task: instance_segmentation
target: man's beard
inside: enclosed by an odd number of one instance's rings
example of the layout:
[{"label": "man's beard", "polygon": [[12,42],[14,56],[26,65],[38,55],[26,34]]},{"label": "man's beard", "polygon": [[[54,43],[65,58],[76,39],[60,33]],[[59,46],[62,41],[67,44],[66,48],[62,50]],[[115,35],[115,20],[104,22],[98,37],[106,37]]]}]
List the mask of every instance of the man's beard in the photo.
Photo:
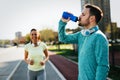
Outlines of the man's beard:
[{"label": "man's beard", "polygon": [[88,19],[87,18],[86,23],[82,23],[80,22],[79,21],[78,26],[83,26],[81,27],[88,26],[90,23]]},{"label": "man's beard", "polygon": [[79,26],[83,26],[80,22],[78,25]]}]

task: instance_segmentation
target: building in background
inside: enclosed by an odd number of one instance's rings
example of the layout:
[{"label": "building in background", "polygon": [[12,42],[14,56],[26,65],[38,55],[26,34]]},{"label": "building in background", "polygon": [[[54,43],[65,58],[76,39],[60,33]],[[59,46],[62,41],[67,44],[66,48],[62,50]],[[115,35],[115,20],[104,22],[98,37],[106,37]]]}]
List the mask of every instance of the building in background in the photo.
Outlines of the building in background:
[{"label": "building in background", "polygon": [[16,32],[15,34],[15,38],[20,39],[22,36],[22,32],[18,31],[20,32]]},{"label": "building in background", "polygon": [[102,20],[99,24],[100,30],[102,30],[105,34],[106,32],[106,30],[109,25],[110,27],[111,22],[111,18],[110,9],[110,0],[81,0],[81,8],[83,11],[83,6],[88,3],[89,4],[93,4],[98,6],[102,9],[104,16]]},{"label": "building in background", "polygon": [[17,45],[20,44],[21,40],[23,37],[22,36],[22,32],[19,31],[15,33],[15,40],[14,38],[13,43],[15,46],[19,46]]}]

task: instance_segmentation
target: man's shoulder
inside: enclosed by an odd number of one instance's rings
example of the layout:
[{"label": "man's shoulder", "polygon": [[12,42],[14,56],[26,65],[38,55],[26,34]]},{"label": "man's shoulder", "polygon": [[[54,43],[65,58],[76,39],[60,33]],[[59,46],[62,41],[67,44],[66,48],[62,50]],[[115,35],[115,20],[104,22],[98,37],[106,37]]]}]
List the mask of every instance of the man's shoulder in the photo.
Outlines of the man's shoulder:
[{"label": "man's shoulder", "polygon": [[105,34],[100,30],[99,29],[96,33],[96,35],[97,39],[102,40],[107,40],[107,38]]},{"label": "man's shoulder", "polygon": [[105,34],[100,30],[99,29],[96,33],[97,36],[100,36],[106,38]]}]

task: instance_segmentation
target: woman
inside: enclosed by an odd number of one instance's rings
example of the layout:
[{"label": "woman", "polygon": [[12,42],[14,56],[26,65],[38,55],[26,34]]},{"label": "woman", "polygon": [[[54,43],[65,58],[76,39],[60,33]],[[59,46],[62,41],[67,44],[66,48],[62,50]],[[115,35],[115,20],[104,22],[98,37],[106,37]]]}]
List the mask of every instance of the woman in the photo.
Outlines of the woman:
[{"label": "woman", "polygon": [[36,29],[31,29],[30,35],[30,39],[31,39],[30,43],[26,44],[25,46],[25,50],[24,59],[25,61],[28,65],[28,80],[46,80],[45,64],[46,62],[49,58],[48,52],[46,44],[41,41],[40,40],[40,35],[37,31]]}]

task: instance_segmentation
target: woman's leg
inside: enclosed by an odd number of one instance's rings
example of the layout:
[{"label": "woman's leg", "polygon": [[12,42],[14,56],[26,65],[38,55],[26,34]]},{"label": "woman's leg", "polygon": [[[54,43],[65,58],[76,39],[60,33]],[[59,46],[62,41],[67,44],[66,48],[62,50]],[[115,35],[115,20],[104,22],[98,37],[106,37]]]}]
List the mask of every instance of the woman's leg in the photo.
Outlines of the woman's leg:
[{"label": "woman's leg", "polygon": [[28,70],[28,80],[37,80],[36,77],[37,79],[36,75],[38,74],[34,71]]},{"label": "woman's leg", "polygon": [[46,73],[45,68],[44,70],[38,71],[37,80],[46,80]]}]

